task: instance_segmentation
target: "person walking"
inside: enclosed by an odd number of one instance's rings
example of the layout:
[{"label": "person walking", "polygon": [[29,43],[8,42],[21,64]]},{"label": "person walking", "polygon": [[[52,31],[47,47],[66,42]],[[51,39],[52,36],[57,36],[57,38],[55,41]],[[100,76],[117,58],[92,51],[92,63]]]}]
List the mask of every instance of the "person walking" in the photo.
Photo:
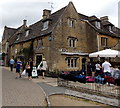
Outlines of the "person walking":
[{"label": "person walking", "polygon": [[105,61],[102,65],[103,70],[104,74],[104,79],[105,79],[108,86],[110,86],[110,82],[112,82],[109,80],[113,80],[111,78],[111,72],[110,74],[111,68],[110,70],[111,65],[107,60],[106,58]]},{"label": "person walking", "polygon": [[107,60],[106,58],[104,63],[102,63],[102,66],[105,77],[106,75],[109,76],[112,74],[110,72],[111,68],[110,70],[111,65]]},{"label": "person walking", "polygon": [[32,80],[32,75],[33,65],[33,61],[31,57],[29,60],[28,66],[29,65],[30,66],[30,70],[28,72],[28,76],[29,80]]},{"label": "person walking", "polygon": [[13,55],[12,58],[10,60],[10,70],[13,71],[14,61]]},{"label": "person walking", "polygon": [[31,79],[29,78],[30,76],[30,67],[29,62],[27,62],[25,68],[26,72],[28,75],[28,79]]},{"label": "person walking", "polygon": [[38,69],[40,69],[42,73],[42,77],[44,80],[44,75],[47,69],[48,68],[47,63],[44,57],[38,66]]},{"label": "person walking", "polygon": [[100,62],[98,60],[97,63],[95,65],[96,69],[95,76],[101,75],[101,71],[102,67],[100,66]]},{"label": "person walking", "polygon": [[21,63],[20,58],[17,58],[16,67],[16,79],[19,78],[21,78],[20,69],[22,65],[22,61]]},{"label": "person walking", "polygon": [[87,75],[90,76],[94,77],[95,71],[95,65],[91,59],[89,62],[88,60],[87,67]]}]

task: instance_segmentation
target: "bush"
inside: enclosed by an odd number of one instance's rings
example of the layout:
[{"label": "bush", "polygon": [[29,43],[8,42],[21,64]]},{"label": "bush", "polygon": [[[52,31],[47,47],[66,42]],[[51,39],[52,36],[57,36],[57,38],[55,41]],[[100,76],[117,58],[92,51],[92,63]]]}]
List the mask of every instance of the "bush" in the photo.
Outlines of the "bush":
[{"label": "bush", "polygon": [[49,72],[49,70],[46,74],[47,77],[58,78],[60,74],[61,73],[57,70],[52,71],[54,72]]}]

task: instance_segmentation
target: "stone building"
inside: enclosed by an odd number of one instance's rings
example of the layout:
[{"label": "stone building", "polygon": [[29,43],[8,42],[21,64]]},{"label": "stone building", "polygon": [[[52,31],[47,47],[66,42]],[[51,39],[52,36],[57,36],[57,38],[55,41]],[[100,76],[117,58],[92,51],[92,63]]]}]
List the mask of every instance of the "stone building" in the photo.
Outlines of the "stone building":
[{"label": "stone building", "polygon": [[[61,9],[55,12],[56,13],[51,13],[51,11],[46,9],[43,10],[43,18],[39,21],[29,26],[26,25],[27,21],[25,20],[23,21],[23,25],[16,29],[5,27],[3,35],[2,43],[3,47],[3,52],[5,52],[8,58],[7,60],[9,60],[11,56],[17,57],[16,56],[22,57],[25,62],[30,57],[32,57],[36,65],[39,64],[42,59],[42,57],[45,57],[47,61],[49,68],[50,71],[59,70],[79,70],[83,68],[83,62],[84,64],[86,58],[88,58],[88,54],[97,51],[107,48],[110,48],[120,50],[120,29],[116,27],[111,23],[109,21],[107,16],[103,17],[100,18],[100,19],[95,16],[87,16],[77,12],[72,2],[69,2],[69,4]],[[5,46],[6,48],[8,50],[5,50]]]}]

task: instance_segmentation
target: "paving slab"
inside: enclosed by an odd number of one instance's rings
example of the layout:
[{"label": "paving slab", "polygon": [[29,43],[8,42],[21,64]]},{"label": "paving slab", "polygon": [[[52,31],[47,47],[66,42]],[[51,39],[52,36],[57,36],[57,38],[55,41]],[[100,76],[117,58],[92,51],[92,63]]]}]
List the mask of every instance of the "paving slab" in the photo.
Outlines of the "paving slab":
[{"label": "paving slab", "polygon": [[31,81],[30,82],[27,78],[23,78],[15,79],[16,75],[15,72],[10,72],[12,71],[7,70],[7,68],[2,68],[2,106],[45,106],[47,105],[45,100],[45,96],[42,90],[42,88],[35,83]]}]

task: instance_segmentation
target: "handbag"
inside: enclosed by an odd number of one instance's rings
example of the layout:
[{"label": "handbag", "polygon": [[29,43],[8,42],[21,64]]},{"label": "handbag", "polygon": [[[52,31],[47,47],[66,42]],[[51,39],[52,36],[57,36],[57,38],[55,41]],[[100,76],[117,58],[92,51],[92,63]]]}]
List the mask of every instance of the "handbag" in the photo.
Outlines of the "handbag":
[{"label": "handbag", "polygon": [[26,69],[30,69],[30,66],[28,65],[26,65]]},{"label": "handbag", "polygon": [[26,74],[26,70],[24,70],[21,75],[25,76]]},{"label": "handbag", "polygon": [[40,67],[43,67],[43,62],[41,62]]},{"label": "handbag", "polygon": [[43,67],[43,62],[42,62],[38,65],[37,70],[38,70],[42,69],[40,68]]}]

